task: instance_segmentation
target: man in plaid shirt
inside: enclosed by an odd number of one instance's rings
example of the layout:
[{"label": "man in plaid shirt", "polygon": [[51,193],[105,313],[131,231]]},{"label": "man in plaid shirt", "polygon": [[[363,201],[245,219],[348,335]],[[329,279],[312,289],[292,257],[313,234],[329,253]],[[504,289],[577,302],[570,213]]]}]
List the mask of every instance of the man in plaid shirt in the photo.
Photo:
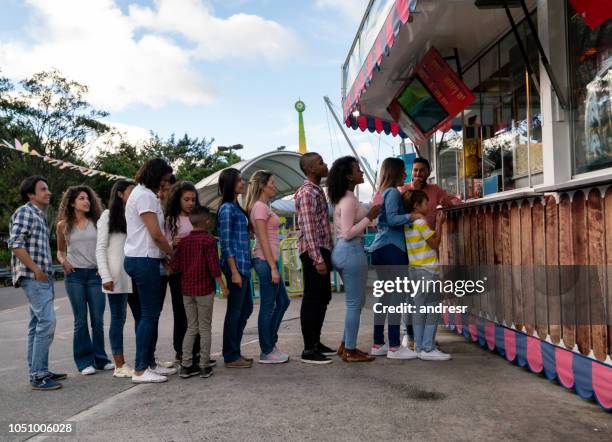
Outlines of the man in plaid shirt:
[{"label": "man in plaid shirt", "polygon": [[53,373],[48,370],[48,356],[50,346],[53,340],[56,322],[54,307],[54,287],[51,275],[52,256],[49,241],[49,231],[44,210],[48,206],[51,195],[45,177],[34,176],[25,179],[21,184],[20,191],[24,205],[17,209],[10,219],[10,236],[8,245],[12,252],[11,264],[13,285],[23,287],[30,305],[30,316],[27,357],[31,385],[34,390],[52,390],[62,388],[58,380],[65,379],[67,375],[60,373]]},{"label": "man in plaid shirt", "polygon": [[298,225],[300,231],[298,246],[304,274],[304,291],[300,314],[302,332],[304,341],[304,349],[301,360],[306,363],[321,364],[331,363],[331,359],[326,357],[337,352],[319,342],[328,303],[331,299],[331,291],[330,272],[332,267],[331,260],[331,251],[333,247],[327,202],[323,191],[320,186],[321,179],[328,175],[328,169],[321,156],[316,153],[307,153],[300,159],[300,166],[307,178],[304,183],[295,194],[295,202]]}]

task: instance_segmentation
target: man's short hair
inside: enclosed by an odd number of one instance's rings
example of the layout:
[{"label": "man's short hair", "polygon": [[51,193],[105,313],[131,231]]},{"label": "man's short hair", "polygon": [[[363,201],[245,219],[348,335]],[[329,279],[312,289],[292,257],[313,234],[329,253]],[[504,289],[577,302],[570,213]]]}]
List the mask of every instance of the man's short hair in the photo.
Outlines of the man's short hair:
[{"label": "man's short hair", "polygon": [[35,194],[36,190],[36,186],[39,181],[44,181],[48,186],[48,182],[45,177],[38,175],[28,177],[21,182],[20,189],[20,194],[23,202],[25,203],[29,202],[30,198],[29,199],[29,194]]},{"label": "man's short hair", "polygon": [[300,160],[299,164],[300,168],[304,174],[307,174],[307,170],[306,170],[313,158],[313,157],[317,156],[321,157],[318,153],[314,152],[309,152],[304,154],[303,154]]},{"label": "man's short hair", "polygon": [[203,206],[195,206],[189,214],[189,219],[192,225],[198,225],[208,218],[211,213],[207,207]]},{"label": "man's short hair", "polygon": [[430,172],[431,172],[431,166],[429,161],[425,158],[421,157],[418,157],[413,160],[413,165],[417,163],[420,163],[425,165]]}]

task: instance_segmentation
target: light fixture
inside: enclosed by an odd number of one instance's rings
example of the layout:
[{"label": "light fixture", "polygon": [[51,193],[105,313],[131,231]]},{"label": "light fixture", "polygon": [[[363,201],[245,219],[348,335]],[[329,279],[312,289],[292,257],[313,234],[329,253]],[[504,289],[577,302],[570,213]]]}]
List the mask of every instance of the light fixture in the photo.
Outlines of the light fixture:
[{"label": "light fixture", "polygon": [[360,116],[360,112],[357,108],[356,110],[352,112],[352,116],[356,118]]}]

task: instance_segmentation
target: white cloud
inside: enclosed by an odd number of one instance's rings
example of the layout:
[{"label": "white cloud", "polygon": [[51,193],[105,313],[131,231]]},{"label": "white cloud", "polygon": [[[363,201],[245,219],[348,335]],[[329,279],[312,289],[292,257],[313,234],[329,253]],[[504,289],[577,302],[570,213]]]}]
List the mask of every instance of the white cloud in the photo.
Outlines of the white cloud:
[{"label": "white cloud", "polygon": [[316,8],[333,10],[354,22],[359,23],[363,16],[370,0],[316,0],[315,4]]},{"label": "white cloud", "polygon": [[0,42],[0,64],[3,74],[18,80],[41,70],[56,68],[66,76],[88,85],[90,89],[89,100],[97,106],[112,110],[123,109],[132,104],[142,104],[156,108],[173,101],[190,105],[205,104],[214,100],[214,86],[194,67],[197,61],[203,59],[253,59],[282,60],[290,54],[297,42],[292,33],[277,23],[252,15],[238,14],[225,19],[214,17],[201,0],[157,0],[152,8],[130,6],[128,14],[124,14],[113,0],[27,0],[33,15],[28,27],[23,33],[24,39]]},{"label": "white cloud", "polygon": [[131,5],[129,10],[135,24],[143,29],[160,31],[178,34],[196,44],[195,54],[203,59],[214,60],[225,58],[247,59],[252,60],[264,58],[270,61],[289,59],[299,45],[294,33],[278,23],[255,15],[239,13],[223,19],[214,16],[209,8],[200,0],[155,0],[155,8]]}]

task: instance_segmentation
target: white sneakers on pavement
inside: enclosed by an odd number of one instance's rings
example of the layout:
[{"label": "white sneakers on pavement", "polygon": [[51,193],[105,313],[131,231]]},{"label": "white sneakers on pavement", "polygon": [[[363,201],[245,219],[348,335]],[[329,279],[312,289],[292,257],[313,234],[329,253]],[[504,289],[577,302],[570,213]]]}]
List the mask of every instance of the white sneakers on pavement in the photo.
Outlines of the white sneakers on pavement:
[{"label": "white sneakers on pavement", "polygon": [[395,348],[396,349],[390,348],[385,356],[390,359],[404,360],[417,359],[417,353],[407,347],[400,346]]},{"label": "white sneakers on pavement", "polygon": [[177,373],[177,369],[173,367],[171,368],[161,367],[163,366],[158,365],[158,366],[150,370],[157,374],[161,376],[166,376],[173,375]]},{"label": "white sneakers on pavement", "polygon": [[443,352],[436,348],[429,352],[422,351],[418,352],[418,358],[422,360],[431,361],[443,361],[451,359],[451,355]]},{"label": "white sneakers on pavement", "polygon": [[84,368],[80,373],[85,376],[92,375],[96,373],[96,369],[92,366],[87,366],[89,367]]},{"label": "white sneakers on pavement", "polygon": [[118,378],[130,378],[132,377],[134,373],[132,369],[126,364],[125,364],[121,367],[116,367],[114,370],[113,377]]},{"label": "white sneakers on pavement", "polygon": [[386,356],[389,349],[387,344],[381,345],[374,344],[371,348],[370,353],[370,355],[375,356]]},{"label": "white sneakers on pavement", "polygon": [[161,383],[167,381],[167,377],[162,375],[157,374],[157,373],[150,369],[146,369],[141,375],[137,375],[134,373],[132,377],[132,382],[137,384],[142,383]]},{"label": "white sneakers on pavement", "polygon": [[103,368],[103,370],[107,371],[115,369],[115,364],[110,362],[106,364],[105,364]]}]

